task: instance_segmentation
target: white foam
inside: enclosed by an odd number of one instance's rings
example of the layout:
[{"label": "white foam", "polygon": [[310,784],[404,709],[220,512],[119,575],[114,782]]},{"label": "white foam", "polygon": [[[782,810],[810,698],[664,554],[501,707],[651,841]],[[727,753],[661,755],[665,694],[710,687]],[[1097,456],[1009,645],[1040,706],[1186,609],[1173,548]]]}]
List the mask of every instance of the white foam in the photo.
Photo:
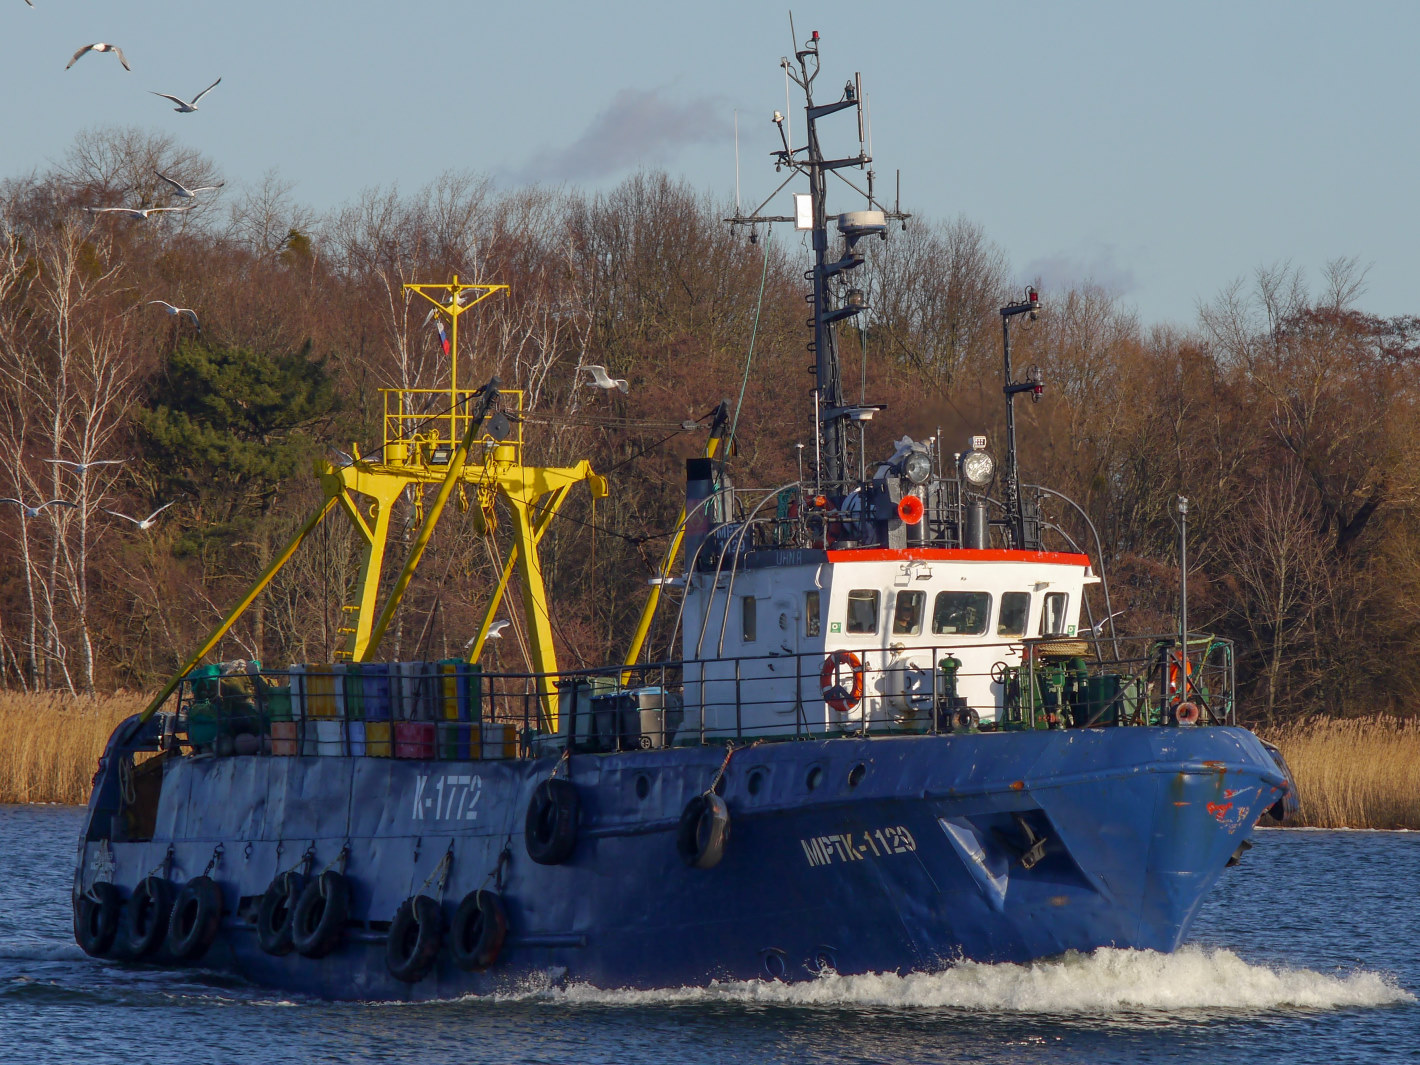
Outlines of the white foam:
[{"label": "white foam", "polygon": [[68,961],[81,960],[87,957],[81,949],[72,941],[58,942],[52,939],[29,936],[16,936],[0,939],[0,958],[12,960],[45,962],[52,961]]},{"label": "white foam", "polygon": [[763,981],[713,983],[707,987],[644,991],[599,989],[584,984],[529,989],[507,999],[549,999],[563,1003],[614,1006],[717,1003],[815,1008],[906,1008],[1049,1014],[1099,1014],[1150,1011],[1327,1009],[1382,1006],[1416,1000],[1389,975],[1362,970],[1332,976],[1306,969],[1248,963],[1229,950],[1185,947],[1172,954],[1107,948],[1028,964],[983,964],[963,961],[941,972],[842,976],[830,973],[804,984]]}]

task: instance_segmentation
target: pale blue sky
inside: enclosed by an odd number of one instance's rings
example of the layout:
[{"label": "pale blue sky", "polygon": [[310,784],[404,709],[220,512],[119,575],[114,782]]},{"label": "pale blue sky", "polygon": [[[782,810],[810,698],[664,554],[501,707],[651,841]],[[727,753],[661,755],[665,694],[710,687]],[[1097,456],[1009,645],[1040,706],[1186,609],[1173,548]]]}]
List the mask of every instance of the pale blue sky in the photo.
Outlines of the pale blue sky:
[{"label": "pale blue sky", "polygon": [[[1414,261],[1420,226],[1411,199],[1418,152],[1413,113],[1420,6],[1413,3],[1195,2],[1187,3],[802,3],[793,8],[801,38],[816,27],[823,36],[822,100],[861,70],[872,107],[874,151],[883,188],[902,170],[904,207],[941,218],[963,215],[980,224],[1022,274],[1041,272],[1047,287],[1090,278],[1114,287],[1145,321],[1192,322],[1197,302],[1261,265],[1287,260],[1316,276],[1327,259],[1352,255],[1372,268],[1361,306],[1382,315],[1420,312]],[[255,182],[270,168],[295,184],[295,198],[323,211],[376,184],[415,189],[446,169],[484,170],[507,185],[535,178],[605,189],[641,166],[664,167],[710,192],[730,196],[734,187],[733,121],[739,109],[742,197],[749,207],[777,184],[767,153],[776,141],[767,116],[785,103],[779,57],[791,49],[785,7],[752,3],[486,3],[296,0],[218,4],[161,0],[0,0],[0,80],[7,103],[0,124],[0,175],[14,176],[57,160],[84,126],[126,124],[167,131],[212,157],[232,183]],[[190,97],[220,75],[224,80],[192,115],[179,115],[147,89]],[[100,39],[122,45],[134,70],[126,74],[112,56],[90,54],[65,72],[74,49]],[[843,116],[835,150],[856,149],[856,126]]]}]

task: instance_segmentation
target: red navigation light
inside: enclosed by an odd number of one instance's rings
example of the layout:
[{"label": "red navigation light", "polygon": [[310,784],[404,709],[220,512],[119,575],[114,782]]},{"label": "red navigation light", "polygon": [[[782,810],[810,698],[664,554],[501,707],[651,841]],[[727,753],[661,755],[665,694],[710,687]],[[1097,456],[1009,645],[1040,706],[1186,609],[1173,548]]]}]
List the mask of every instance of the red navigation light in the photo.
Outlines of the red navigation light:
[{"label": "red navigation light", "polygon": [[822,508],[827,506],[828,500],[824,495],[816,495],[813,499],[813,504],[815,507]]},{"label": "red navigation light", "polygon": [[1027,293],[1029,302],[1034,303],[1039,303],[1039,298],[1038,291],[1033,287],[1029,287]]},{"label": "red navigation light", "polygon": [[819,31],[815,30],[812,33],[812,40],[818,41],[820,36]]},{"label": "red navigation light", "polygon": [[903,522],[910,525],[916,525],[921,521],[924,513],[924,506],[922,500],[914,495],[907,495],[899,503],[897,509],[898,515]]}]

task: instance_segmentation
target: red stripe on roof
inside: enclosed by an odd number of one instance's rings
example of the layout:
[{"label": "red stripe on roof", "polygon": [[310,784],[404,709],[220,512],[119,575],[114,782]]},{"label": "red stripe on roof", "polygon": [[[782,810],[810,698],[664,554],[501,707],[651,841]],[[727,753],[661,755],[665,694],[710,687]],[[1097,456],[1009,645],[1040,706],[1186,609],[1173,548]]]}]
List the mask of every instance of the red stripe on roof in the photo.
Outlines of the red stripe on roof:
[{"label": "red stripe on roof", "polygon": [[860,549],[828,550],[826,554],[829,562],[868,562],[920,560],[925,561],[1006,562],[1026,562],[1055,565],[1090,566],[1090,557],[1083,554],[1059,552],[1019,550],[984,550],[927,548],[881,549],[864,548]]}]

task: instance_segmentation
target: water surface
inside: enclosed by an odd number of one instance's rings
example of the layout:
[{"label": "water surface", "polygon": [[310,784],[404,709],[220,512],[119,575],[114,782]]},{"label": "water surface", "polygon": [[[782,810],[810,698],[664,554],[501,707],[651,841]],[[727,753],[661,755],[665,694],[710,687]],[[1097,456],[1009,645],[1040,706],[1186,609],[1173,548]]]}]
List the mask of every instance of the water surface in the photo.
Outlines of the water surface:
[{"label": "water surface", "polygon": [[1420,1058],[1420,901],[1414,887],[1420,868],[1420,833],[1259,831],[1255,847],[1206,902],[1187,947],[1173,955],[1110,950],[1026,966],[964,964],[937,975],[827,977],[809,985],[754,983],[644,993],[535,986],[504,998],[419,1005],[334,1004],[280,995],[213,973],[178,973],[90,960],[73,943],[68,899],[81,810],[59,807],[0,807],[0,1062],[107,1063],[130,1058],[155,1065],[210,1063],[614,1063],[621,1065],[767,1063],[1159,1061],[1352,1063]]}]

